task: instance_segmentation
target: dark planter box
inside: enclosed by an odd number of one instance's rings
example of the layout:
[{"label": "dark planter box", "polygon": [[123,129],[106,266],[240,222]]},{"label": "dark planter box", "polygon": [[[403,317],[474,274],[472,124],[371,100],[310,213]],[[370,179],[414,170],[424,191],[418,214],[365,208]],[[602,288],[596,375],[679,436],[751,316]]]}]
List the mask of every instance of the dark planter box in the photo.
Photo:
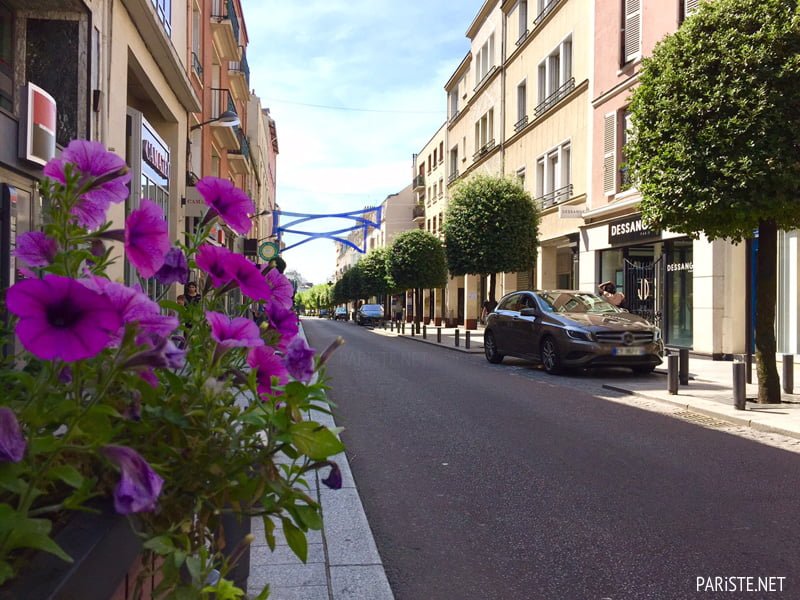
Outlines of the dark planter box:
[{"label": "dark planter box", "polygon": [[107,600],[113,596],[141,551],[140,541],[135,535],[125,517],[116,514],[109,507],[99,514],[75,513],[54,539],[75,562],[67,563],[55,556],[42,552],[38,553],[16,578],[0,589],[0,600]]}]

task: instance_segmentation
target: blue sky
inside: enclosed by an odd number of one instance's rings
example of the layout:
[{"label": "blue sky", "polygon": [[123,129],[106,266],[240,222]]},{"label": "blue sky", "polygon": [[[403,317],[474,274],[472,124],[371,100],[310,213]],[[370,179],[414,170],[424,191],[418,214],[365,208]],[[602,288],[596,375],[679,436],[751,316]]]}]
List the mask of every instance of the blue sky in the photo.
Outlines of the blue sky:
[{"label": "blue sky", "polygon": [[[350,211],[377,204],[409,184],[412,177],[412,154],[419,151],[446,119],[446,98],[443,87],[470,47],[465,34],[483,0],[404,0],[311,0],[301,3],[284,0],[241,0],[249,38],[248,61],[251,72],[251,85],[276,121],[280,152],[277,167],[277,201],[281,209],[293,212],[326,214]],[[295,269],[314,284],[330,279],[335,269],[334,242],[314,239],[284,253],[289,269]],[[302,225],[307,231],[327,231],[350,226],[344,220],[320,220]],[[284,239],[289,246],[303,238],[287,235]],[[306,105],[334,106],[336,110]]]}]

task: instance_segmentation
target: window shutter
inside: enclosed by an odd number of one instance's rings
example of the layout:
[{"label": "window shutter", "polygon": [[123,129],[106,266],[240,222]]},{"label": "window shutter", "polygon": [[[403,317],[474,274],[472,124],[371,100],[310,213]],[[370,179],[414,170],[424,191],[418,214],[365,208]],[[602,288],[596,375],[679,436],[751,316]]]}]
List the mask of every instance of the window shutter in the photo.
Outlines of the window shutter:
[{"label": "window shutter", "polygon": [[684,13],[685,17],[687,17],[696,10],[700,0],[684,0]]},{"label": "window shutter", "polygon": [[604,152],[603,167],[603,185],[604,193],[609,194],[615,193],[616,189],[616,114],[613,113],[605,116],[604,121],[603,152]]},{"label": "window shutter", "polygon": [[636,58],[641,53],[641,0],[625,0],[625,7],[624,51],[624,61],[627,62]]}]

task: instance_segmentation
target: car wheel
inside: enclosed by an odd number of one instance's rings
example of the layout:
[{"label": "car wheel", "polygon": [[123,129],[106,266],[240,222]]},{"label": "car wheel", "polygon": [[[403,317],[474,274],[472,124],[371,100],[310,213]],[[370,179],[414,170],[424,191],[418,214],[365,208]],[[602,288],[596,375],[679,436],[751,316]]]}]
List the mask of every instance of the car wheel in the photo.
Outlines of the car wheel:
[{"label": "car wheel", "polygon": [[490,330],[484,333],[484,347],[486,359],[493,364],[497,364],[502,362],[504,356],[498,352],[496,341],[494,335]]},{"label": "car wheel", "polygon": [[541,362],[545,370],[549,374],[560,374],[563,370],[561,360],[557,346],[553,338],[547,337],[542,341],[541,348]]},{"label": "car wheel", "polygon": [[653,372],[657,365],[637,365],[631,367],[632,371],[637,374],[649,374]]}]

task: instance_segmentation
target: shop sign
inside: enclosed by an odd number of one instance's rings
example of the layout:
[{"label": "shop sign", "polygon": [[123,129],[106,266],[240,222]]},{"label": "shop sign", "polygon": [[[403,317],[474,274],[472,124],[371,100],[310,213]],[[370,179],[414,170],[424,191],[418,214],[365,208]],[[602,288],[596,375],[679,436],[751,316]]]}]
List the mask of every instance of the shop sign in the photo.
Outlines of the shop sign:
[{"label": "shop sign", "polygon": [[142,118],[141,136],[142,138],[142,161],[151,168],[162,181],[158,182],[163,185],[168,185],[168,181],[170,176],[170,153],[169,148],[146,119]]},{"label": "shop sign", "polygon": [[643,223],[640,215],[633,215],[635,216],[619,219],[609,223],[608,237],[609,245],[638,242],[655,238],[660,238],[661,231],[646,228]]},{"label": "shop sign", "polygon": [[54,98],[43,89],[29,82],[23,90],[23,100],[25,104],[21,112],[22,118],[19,129],[19,153],[20,157],[43,166],[55,155],[57,104]]},{"label": "shop sign", "polygon": [[666,269],[668,272],[681,271],[693,271],[693,262],[681,262],[679,263],[675,263],[667,264]]},{"label": "shop sign", "polygon": [[204,216],[208,209],[208,207],[201,195],[194,186],[188,186],[186,189],[185,216],[197,218]]},{"label": "shop sign", "polygon": [[564,206],[559,206],[558,213],[559,218],[564,219],[578,219],[583,218],[584,208],[580,207]]}]

